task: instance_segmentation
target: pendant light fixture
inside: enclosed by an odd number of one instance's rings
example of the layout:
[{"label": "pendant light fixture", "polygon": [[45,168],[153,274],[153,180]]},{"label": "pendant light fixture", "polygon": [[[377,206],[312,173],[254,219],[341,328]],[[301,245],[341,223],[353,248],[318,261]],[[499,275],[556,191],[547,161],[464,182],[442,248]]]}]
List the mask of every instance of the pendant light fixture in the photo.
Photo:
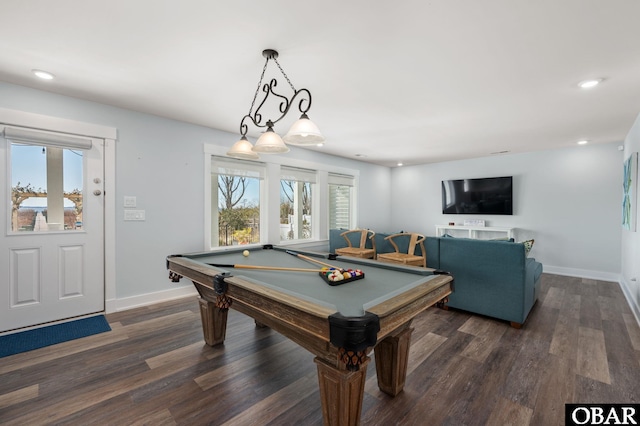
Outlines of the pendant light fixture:
[{"label": "pendant light fixture", "polygon": [[231,148],[227,153],[227,157],[228,156],[241,159],[258,159],[259,155],[253,151],[253,144],[243,135]]},{"label": "pendant light fixture", "polygon": [[[309,118],[307,114],[311,106],[311,93],[305,88],[296,90],[277,60],[278,52],[272,49],[265,49],[262,54],[266,59],[260,79],[248,114],[243,117],[240,124],[241,139],[235,143],[226,154],[231,157],[246,159],[258,159],[258,153],[272,154],[277,153],[285,153],[290,150],[287,144],[302,146],[317,145],[323,142],[324,138],[315,124]],[[293,95],[289,98],[274,91],[278,84],[275,77],[268,83],[263,83],[263,79],[270,60],[273,60],[293,91]],[[274,130],[274,125],[285,117],[298,96],[300,96],[297,106],[301,116],[292,126],[283,139]],[[277,98],[281,115],[274,120],[270,119],[263,123],[263,116],[259,111],[271,95]],[[257,127],[266,129],[253,147],[246,137],[248,130],[248,121],[250,121]],[[254,106],[261,86],[265,96],[254,111]]]}]

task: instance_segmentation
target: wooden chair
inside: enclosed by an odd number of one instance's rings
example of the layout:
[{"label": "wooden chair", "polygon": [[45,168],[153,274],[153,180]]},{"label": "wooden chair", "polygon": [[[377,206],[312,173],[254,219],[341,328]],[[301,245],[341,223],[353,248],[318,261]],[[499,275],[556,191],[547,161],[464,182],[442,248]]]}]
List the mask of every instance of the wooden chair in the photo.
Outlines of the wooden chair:
[{"label": "wooden chair", "polygon": [[[340,234],[346,241],[349,247],[339,248],[335,249],[336,254],[341,255],[362,258],[375,259],[376,255],[375,232],[365,229],[359,229],[353,230],[346,231]],[[354,246],[351,239],[349,238],[349,234],[354,234],[359,233],[360,235],[358,248]],[[372,248],[366,248],[366,242],[367,238],[371,240],[372,244]]]},{"label": "wooden chair", "polygon": [[[395,252],[385,253],[380,253],[376,256],[378,260],[393,263],[400,263],[400,264],[426,267],[426,253],[424,244],[425,236],[415,233],[399,233],[387,236],[385,239],[391,243],[395,250]],[[407,239],[409,240],[406,253],[400,251],[397,242],[393,239],[397,240],[401,238]],[[415,248],[419,245],[421,251],[421,255],[415,255]]]}]

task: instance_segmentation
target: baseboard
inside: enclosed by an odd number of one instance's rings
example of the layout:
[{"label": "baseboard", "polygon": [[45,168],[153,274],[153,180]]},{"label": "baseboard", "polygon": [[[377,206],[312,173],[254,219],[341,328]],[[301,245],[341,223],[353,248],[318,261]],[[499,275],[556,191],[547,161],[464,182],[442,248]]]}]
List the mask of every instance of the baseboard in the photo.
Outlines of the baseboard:
[{"label": "baseboard", "polygon": [[599,271],[582,269],[551,266],[545,264],[543,267],[543,272],[552,274],[577,277],[605,281],[610,281],[618,283],[621,281],[621,273],[616,273]]},{"label": "baseboard", "polygon": [[623,277],[620,281],[620,286],[626,298],[631,310],[634,315],[637,322],[640,326],[640,307],[634,297],[631,291],[631,286],[626,282]]},{"label": "baseboard", "polygon": [[197,292],[194,286],[186,286],[178,288],[133,296],[125,298],[106,300],[106,314],[139,307],[180,298],[197,295]]}]

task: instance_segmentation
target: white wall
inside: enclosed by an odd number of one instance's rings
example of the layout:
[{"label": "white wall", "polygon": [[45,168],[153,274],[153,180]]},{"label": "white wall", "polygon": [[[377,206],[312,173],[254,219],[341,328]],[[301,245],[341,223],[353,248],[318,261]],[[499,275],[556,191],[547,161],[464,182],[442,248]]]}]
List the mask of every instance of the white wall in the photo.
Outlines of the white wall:
[{"label": "white wall", "polygon": [[[622,228],[622,277],[621,282],[626,295],[639,322],[640,322],[640,220],[638,220],[639,228],[634,232]],[[624,155],[623,162],[632,152],[640,152],[640,114],[627,135],[624,144]],[[640,195],[640,191],[636,185],[636,203]],[[640,202],[636,205],[640,209]]]},{"label": "white wall", "polygon": [[[518,227],[517,240],[536,239],[531,255],[543,263],[545,271],[619,281],[621,245],[622,153],[618,149],[620,143],[579,146],[550,151],[496,156],[476,159],[398,168],[392,170],[392,227],[399,230],[422,232],[427,235],[435,235],[435,224],[460,223],[465,219],[485,219],[488,226]],[[514,176],[514,216],[443,215],[441,207],[441,180],[450,179]]]},{"label": "white wall", "polygon": [[[204,247],[204,159],[204,143],[229,147],[238,139],[236,135],[204,127],[19,86],[0,82],[0,107],[103,125],[118,129],[116,156],[116,194],[104,194],[116,198],[116,251],[115,294],[120,303],[107,302],[109,306],[124,307],[155,300],[151,293],[168,292],[178,287],[192,287],[190,283],[172,284],[167,278],[165,259],[168,254],[202,251]],[[382,228],[390,222],[390,172],[388,168],[293,148],[288,156],[360,171],[360,185],[358,219],[361,227]],[[137,209],[146,210],[146,222],[124,222],[123,199],[124,195],[137,197]]]}]

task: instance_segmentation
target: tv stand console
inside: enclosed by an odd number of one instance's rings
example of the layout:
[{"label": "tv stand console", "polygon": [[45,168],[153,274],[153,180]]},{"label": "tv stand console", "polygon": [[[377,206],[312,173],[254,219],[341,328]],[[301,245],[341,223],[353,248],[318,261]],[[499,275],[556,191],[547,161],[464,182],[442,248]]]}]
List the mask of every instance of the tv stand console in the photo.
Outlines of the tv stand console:
[{"label": "tv stand console", "polygon": [[467,226],[457,225],[436,225],[436,236],[440,237],[447,233],[447,231],[455,231],[450,234],[453,236],[461,236],[461,231],[465,231],[465,237],[476,239],[510,238],[515,238],[515,232],[516,228],[496,227]]}]

